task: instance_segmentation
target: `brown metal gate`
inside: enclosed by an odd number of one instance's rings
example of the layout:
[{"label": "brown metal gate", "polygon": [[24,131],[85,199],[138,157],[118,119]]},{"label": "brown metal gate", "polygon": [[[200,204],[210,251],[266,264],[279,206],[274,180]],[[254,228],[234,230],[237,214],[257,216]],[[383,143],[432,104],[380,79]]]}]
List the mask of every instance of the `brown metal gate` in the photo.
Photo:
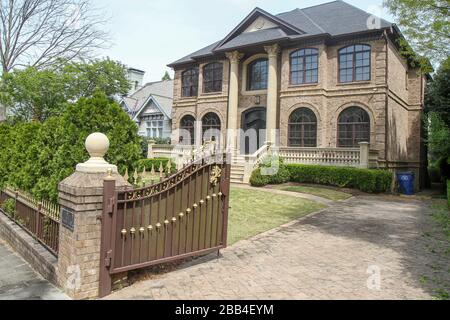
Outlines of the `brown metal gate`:
[{"label": "brown metal gate", "polygon": [[201,160],[192,164],[158,184],[145,188],[121,191],[115,190],[115,181],[106,179],[104,183],[104,199],[103,204],[101,256],[100,267],[100,297],[107,296],[111,291],[111,275],[123,272],[209,253],[226,247],[230,182],[230,166],[226,161],[226,154],[221,156]]}]

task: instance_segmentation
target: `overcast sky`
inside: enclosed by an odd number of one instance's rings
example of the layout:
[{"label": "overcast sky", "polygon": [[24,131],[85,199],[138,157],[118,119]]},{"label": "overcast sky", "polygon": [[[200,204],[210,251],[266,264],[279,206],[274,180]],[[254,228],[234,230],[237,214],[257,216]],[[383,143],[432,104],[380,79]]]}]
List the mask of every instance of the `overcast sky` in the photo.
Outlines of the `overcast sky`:
[{"label": "overcast sky", "polygon": [[[159,81],[167,69],[172,72],[166,65],[176,60],[223,38],[256,6],[274,14],[328,2],[327,0],[94,0],[95,5],[102,7],[110,21],[107,26],[112,38],[112,47],[101,52],[100,56],[108,56],[129,66],[146,71],[145,81]],[[394,20],[382,7],[382,0],[345,0],[349,3],[389,21]]]}]

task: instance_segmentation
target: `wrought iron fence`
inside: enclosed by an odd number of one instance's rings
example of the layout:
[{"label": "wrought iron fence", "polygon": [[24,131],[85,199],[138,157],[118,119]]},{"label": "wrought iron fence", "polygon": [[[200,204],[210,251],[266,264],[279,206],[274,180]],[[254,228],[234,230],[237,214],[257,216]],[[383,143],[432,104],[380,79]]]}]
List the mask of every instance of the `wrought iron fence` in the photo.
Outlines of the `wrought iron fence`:
[{"label": "wrought iron fence", "polygon": [[59,238],[60,210],[59,205],[43,200],[39,200],[27,193],[7,187],[0,191],[0,207],[8,217],[14,221],[24,229],[38,241],[42,244],[53,254],[57,257],[58,251]]},{"label": "wrought iron fence", "polygon": [[230,181],[230,166],[225,155],[220,154],[194,161],[176,173],[150,186],[121,190],[116,190],[114,180],[105,179],[102,225],[102,237],[100,287],[100,296],[108,295],[111,291],[111,275],[159,264],[179,260],[220,250],[226,246]]}]

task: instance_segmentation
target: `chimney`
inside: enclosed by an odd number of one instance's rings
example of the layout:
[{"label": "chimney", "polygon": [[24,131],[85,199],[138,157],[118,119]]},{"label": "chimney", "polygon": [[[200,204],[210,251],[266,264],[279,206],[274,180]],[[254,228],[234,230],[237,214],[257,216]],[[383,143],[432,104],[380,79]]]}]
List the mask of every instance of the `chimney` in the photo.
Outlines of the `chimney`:
[{"label": "chimney", "polygon": [[129,94],[130,95],[137,91],[138,90],[143,86],[143,80],[145,73],[145,71],[133,68],[128,68],[127,71],[127,75],[129,83],[130,81],[130,86],[131,88]]}]

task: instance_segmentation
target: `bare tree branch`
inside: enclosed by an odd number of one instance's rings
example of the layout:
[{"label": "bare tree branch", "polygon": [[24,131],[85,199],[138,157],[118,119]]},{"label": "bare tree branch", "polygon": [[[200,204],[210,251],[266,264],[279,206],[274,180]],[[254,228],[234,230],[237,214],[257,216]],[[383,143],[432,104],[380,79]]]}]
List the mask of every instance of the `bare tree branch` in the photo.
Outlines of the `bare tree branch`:
[{"label": "bare tree branch", "polygon": [[91,0],[0,0],[0,54],[1,72],[6,73],[19,66],[34,66],[38,68],[49,66],[61,59],[68,60],[91,58],[96,49],[108,47],[109,41],[109,36],[102,28],[106,22],[101,12],[92,6]]}]

